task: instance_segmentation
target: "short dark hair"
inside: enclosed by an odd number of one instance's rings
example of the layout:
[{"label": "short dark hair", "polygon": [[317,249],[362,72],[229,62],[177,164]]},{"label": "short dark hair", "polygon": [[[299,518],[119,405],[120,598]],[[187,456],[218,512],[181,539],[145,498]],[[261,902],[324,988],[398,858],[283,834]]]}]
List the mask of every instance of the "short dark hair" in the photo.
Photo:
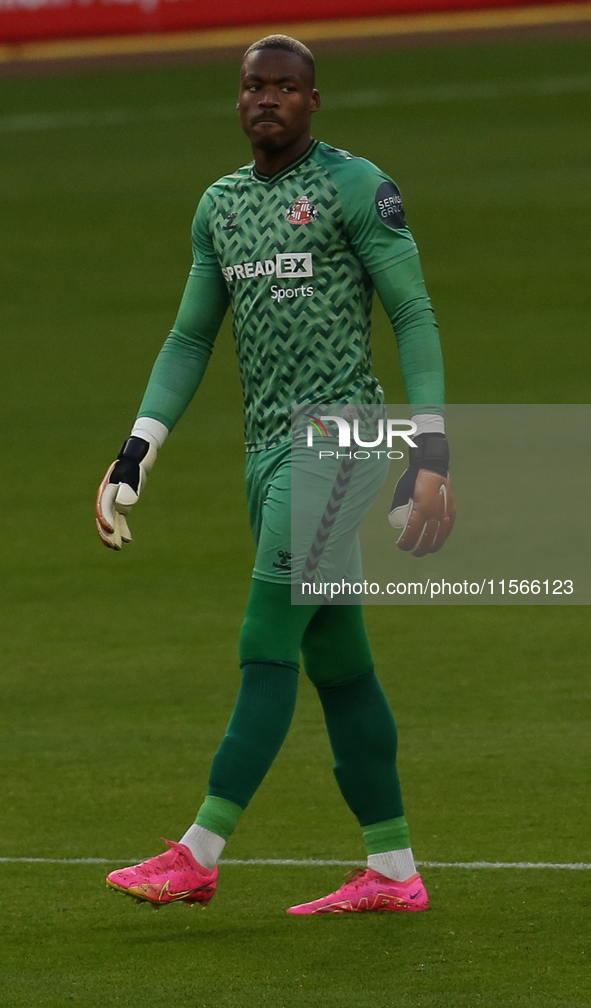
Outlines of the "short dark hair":
[{"label": "short dark hair", "polygon": [[243,59],[244,60],[252,53],[259,50],[270,49],[278,49],[297,54],[302,60],[311,72],[313,79],[315,76],[315,61],[312,53],[302,42],[289,36],[277,34],[267,36],[252,44],[245,52]]}]

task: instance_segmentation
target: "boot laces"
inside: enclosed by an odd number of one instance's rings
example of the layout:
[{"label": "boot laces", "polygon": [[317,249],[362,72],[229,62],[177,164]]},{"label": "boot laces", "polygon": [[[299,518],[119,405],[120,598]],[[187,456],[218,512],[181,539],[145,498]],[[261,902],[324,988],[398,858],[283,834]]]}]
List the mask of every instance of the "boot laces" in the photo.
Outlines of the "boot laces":
[{"label": "boot laces", "polygon": [[353,885],[354,889],[358,887],[365,881],[363,877],[367,871],[367,867],[358,867],[346,873],[345,877],[346,881],[343,885]]},{"label": "boot laces", "polygon": [[172,866],[171,862],[174,862],[178,857],[180,852],[178,843],[161,838],[167,845],[170,849],[151,859],[151,865],[152,869],[157,871],[162,870],[169,870]]}]

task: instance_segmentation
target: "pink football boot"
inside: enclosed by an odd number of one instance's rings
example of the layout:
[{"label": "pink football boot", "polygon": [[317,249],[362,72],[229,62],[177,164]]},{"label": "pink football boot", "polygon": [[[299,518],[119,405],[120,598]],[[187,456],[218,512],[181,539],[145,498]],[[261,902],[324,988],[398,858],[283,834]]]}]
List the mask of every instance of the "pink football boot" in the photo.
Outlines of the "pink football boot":
[{"label": "pink football boot", "polygon": [[287,914],[304,915],[330,913],[404,911],[420,911],[428,909],[429,904],[427,892],[419,874],[414,875],[404,882],[397,882],[369,868],[355,870],[337,891],[317,900],[292,907],[287,910]]},{"label": "pink football boot", "polygon": [[107,878],[107,885],[114,889],[132,897],[137,902],[147,901],[155,907],[178,901],[190,904],[200,903],[204,906],[210,901],[215,892],[218,874],[217,866],[211,870],[205,869],[195,860],[188,847],[181,843],[165,841],[170,849],[162,854],[137,865],[120,869],[110,873]]}]

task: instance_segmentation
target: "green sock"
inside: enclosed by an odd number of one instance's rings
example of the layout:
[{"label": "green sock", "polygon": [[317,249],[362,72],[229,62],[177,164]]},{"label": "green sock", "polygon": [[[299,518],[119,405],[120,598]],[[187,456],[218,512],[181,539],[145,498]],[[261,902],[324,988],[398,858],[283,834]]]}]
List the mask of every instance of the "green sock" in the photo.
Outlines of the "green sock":
[{"label": "green sock", "polygon": [[404,815],[381,822],[377,822],[363,827],[363,837],[368,855],[392,851],[402,850],[410,847],[410,838],[408,825]]},{"label": "green sock", "polygon": [[196,819],[196,824],[227,840],[235,829],[243,811],[243,807],[221,798],[208,795],[201,806]]},{"label": "green sock", "polygon": [[214,758],[210,775],[208,794],[244,809],[265,777],[282,745],[292,720],[297,695],[298,677],[298,666],[287,662],[254,662],[242,661],[243,674],[241,689],[224,738]]},{"label": "green sock", "polygon": [[197,824],[226,839],[235,829],[240,816],[270,768],[285,738],[291,722],[296,700],[301,639],[305,628],[320,605],[291,606],[291,585],[276,584],[253,579],[240,639],[242,682],[238,698],[224,738],[214,758],[210,775],[208,795],[198,813]]},{"label": "green sock", "polygon": [[317,686],[335,759],[334,773],[344,798],[362,827],[404,817],[404,812],[396,764],[397,736],[395,723],[389,704],[373,670],[353,678],[338,682],[321,684]]}]

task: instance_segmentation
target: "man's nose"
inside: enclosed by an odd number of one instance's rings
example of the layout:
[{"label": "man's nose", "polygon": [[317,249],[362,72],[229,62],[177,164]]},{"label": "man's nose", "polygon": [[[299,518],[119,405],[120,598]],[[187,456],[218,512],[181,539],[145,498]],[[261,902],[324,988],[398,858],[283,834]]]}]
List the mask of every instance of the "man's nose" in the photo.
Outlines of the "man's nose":
[{"label": "man's nose", "polygon": [[267,88],[260,94],[258,102],[259,106],[267,108],[270,107],[277,106],[279,103],[275,89]]}]

